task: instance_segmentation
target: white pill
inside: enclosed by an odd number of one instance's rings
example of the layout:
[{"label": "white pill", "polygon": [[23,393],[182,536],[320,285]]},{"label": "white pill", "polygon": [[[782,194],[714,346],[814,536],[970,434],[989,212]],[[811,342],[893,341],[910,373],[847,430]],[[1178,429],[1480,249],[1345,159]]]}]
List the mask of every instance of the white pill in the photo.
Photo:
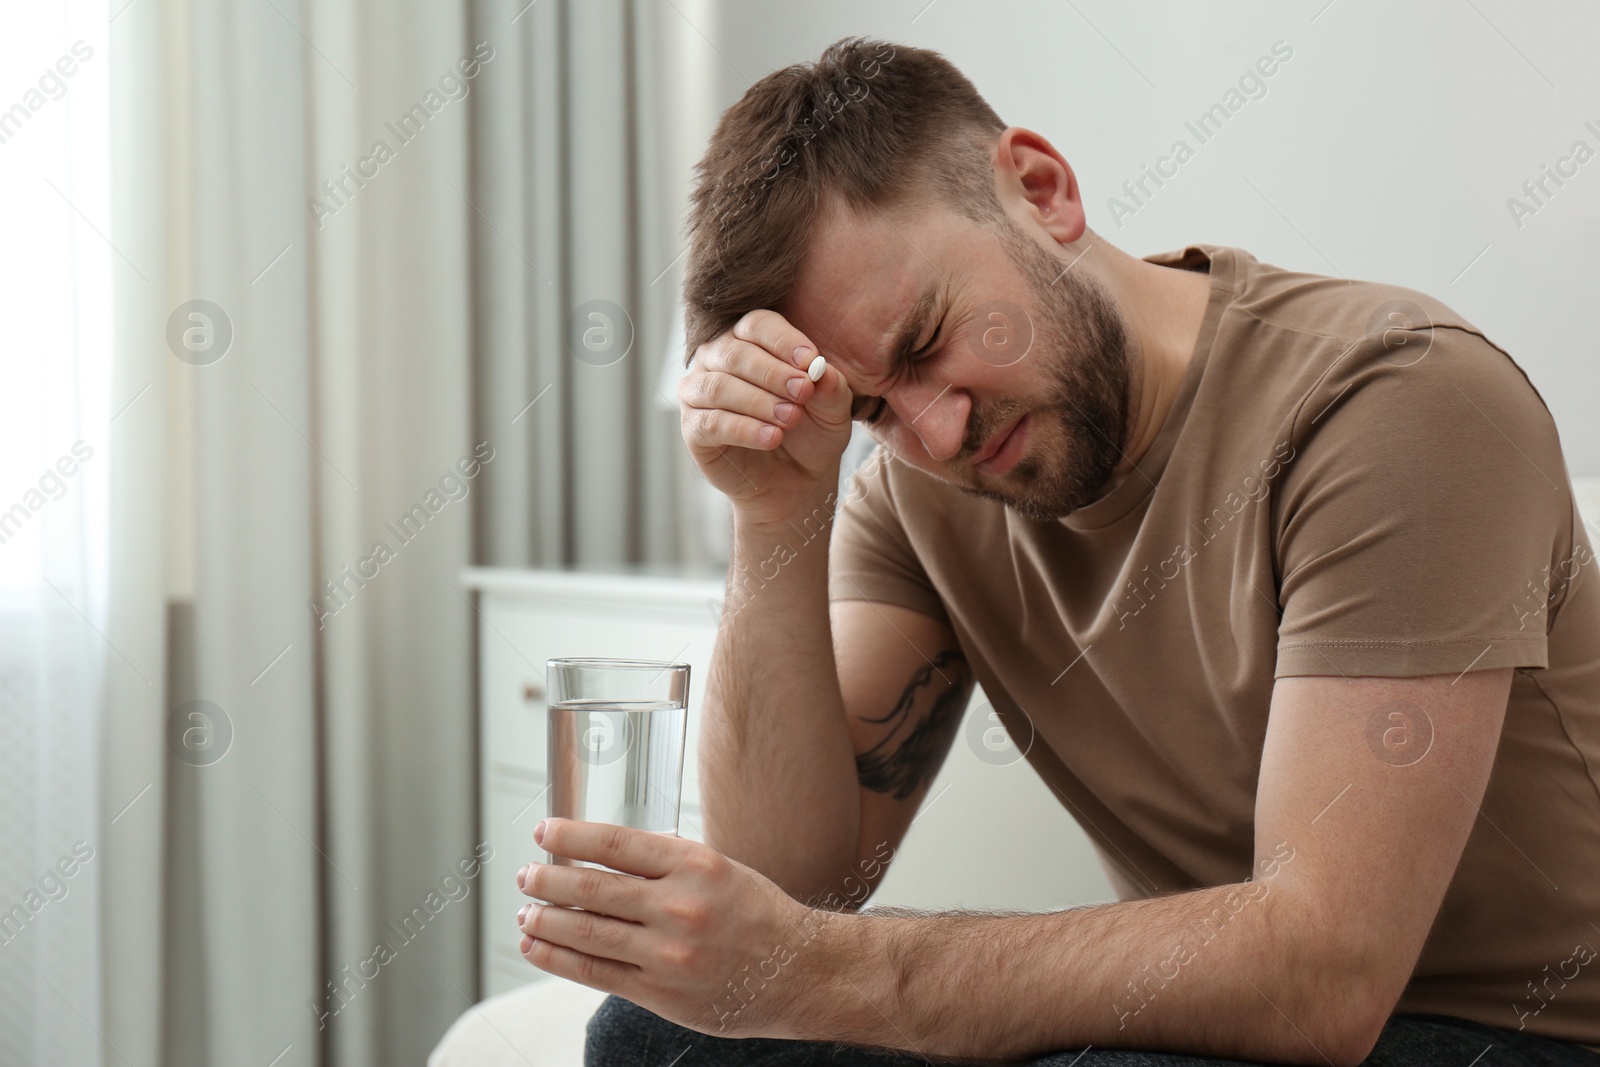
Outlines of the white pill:
[{"label": "white pill", "polygon": [[827,367],[824,357],[819,354],[815,356],[809,365],[806,372],[809,379],[813,382],[820,380]]}]

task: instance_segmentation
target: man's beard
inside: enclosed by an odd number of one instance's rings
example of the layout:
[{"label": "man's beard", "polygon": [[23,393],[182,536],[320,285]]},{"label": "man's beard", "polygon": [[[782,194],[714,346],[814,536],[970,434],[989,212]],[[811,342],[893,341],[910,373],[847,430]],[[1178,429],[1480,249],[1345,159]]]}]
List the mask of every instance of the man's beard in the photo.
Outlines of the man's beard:
[{"label": "man's beard", "polygon": [[1131,361],[1125,324],[1110,297],[1090,274],[1075,275],[1007,218],[998,233],[1003,247],[1028,282],[1035,306],[1031,351],[1023,358],[1044,360],[1052,384],[1045,399],[1034,407],[1004,396],[971,413],[963,454],[972,457],[1017,417],[1032,411],[1028,452],[990,486],[961,486],[965,491],[1000,503],[1035,521],[1053,521],[1091,503],[1108,482],[1125,446],[1130,402]]}]

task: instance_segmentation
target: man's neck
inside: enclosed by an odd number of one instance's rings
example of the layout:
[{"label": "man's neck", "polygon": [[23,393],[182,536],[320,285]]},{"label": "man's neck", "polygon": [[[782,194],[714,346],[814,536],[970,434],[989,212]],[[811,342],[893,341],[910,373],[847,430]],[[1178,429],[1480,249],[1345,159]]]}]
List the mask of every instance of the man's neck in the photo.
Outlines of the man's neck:
[{"label": "man's neck", "polygon": [[1121,482],[1147,452],[1165,424],[1193,355],[1210,296],[1210,279],[1207,273],[1160,266],[1131,256],[1098,239],[1103,251],[1111,253],[1100,260],[1101,275],[1117,302],[1127,326],[1131,377],[1128,442],[1114,472],[1113,485]]}]

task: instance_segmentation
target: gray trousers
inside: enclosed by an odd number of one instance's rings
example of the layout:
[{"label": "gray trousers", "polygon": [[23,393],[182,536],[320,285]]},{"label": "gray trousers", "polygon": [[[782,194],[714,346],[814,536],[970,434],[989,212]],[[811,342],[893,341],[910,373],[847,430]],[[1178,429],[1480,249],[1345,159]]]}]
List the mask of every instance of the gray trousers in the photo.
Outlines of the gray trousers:
[{"label": "gray trousers", "polygon": [[[930,1061],[918,1056],[826,1042],[720,1038],[685,1029],[616,996],[609,996],[588,1023],[585,1067],[785,1067],[814,1064],[835,1067],[922,1067]],[[1407,1015],[1392,1018],[1365,1064],[1384,1067],[1600,1067],[1600,1055],[1577,1045],[1437,1015]],[[1059,1051],[1027,1061],[1026,1067],[1261,1067],[1240,1061],[1179,1054],[1094,1048]]]}]

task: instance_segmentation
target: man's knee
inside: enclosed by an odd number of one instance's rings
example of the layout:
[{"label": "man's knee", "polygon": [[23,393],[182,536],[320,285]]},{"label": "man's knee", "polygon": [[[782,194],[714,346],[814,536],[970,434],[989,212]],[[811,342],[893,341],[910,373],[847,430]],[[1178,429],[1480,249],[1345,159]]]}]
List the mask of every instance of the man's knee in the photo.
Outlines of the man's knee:
[{"label": "man's knee", "polygon": [[585,1067],[614,1067],[618,1065],[653,1062],[650,1057],[675,1042],[680,1050],[684,1047],[684,1039],[699,1036],[615,995],[609,995],[587,1023],[585,1051]]}]

